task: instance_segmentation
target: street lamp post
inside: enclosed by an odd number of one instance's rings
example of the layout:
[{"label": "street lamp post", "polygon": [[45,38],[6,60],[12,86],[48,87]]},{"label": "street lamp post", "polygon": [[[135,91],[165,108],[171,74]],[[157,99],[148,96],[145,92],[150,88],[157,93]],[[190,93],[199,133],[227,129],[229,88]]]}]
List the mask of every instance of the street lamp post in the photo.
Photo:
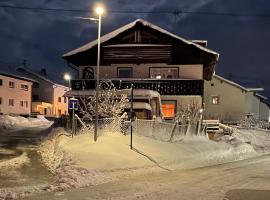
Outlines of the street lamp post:
[{"label": "street lamp post", "polygon": [[99,93],[99,77],[100,59],[100,44],[101,26],[101,16],[104,12],[104,8],[100,6],[97,6],[95,10],[98,15],[98,44],[97,59],[96,76],[96,93],[95,97],[96,101],[95,108],[95,126],[94,137],[94,141],[97,141],[98,122],[98,107],[99,101],[98,103]]},{"label": "street lamp post", "polygon": [[69,74],[65,74],[64,77],[65,80],[68,81],[69,90],[71,90],[70,87],[71,76]]}]

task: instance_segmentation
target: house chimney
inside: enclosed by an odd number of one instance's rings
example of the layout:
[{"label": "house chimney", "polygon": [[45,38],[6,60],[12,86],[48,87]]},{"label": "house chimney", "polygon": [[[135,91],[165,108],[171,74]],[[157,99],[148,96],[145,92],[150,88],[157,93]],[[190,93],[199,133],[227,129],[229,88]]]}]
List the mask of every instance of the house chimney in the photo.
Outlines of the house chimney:
[{"label": "house chimney", "polygon": [[42,68],[40,72],[40,74],[46,76],[47,74],[47,72],[45,68]]}]

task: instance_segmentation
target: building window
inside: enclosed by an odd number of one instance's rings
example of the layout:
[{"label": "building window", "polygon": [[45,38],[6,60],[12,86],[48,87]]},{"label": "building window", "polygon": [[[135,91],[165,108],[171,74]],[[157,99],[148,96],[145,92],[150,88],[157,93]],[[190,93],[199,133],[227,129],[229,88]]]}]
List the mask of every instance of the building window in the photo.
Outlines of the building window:
[{"label": "building window", "polygon": [[9,104],[7,105],[11,106],[14,106],[14,99],[9,99]]},{"label": "building window", "polygon": [[162,111],[164,119],[173,119],[175,117],[176,109],[176,101],[174,100],[169,100],[167,101],[162,101]]},{"label": "building window", "polygon": [[67,97],[64,97],[64,103],[67,103]]},{"label": "building window", "polygon": [[130,67],[120,67],[118,68],[117,69],[117,77],[120,78],[132,78],[132,68]]},{"label": "building window", "polygon": [[14,88],[15,87],[15,83],[10,81],[9,84],[10,89],[11,88]]},{"label": "building window", "polygon": [[4,85],[3,84],[3,80],[1,78],[0,80],[0,86]]},{"label": "building window", "polygon": [[58,109],[58,114],[60,117],[61,113],[61,109]]},{"label": "building window", "polygon": [[0,97],[0,105],[2,105],[2,97]]},{"label": "building window", "polygon": [[23,107],[23,101],[20,101],[20,106]]},{"label": "building window", "polygon": [[61,102],[61,97],[58,97],[58,102],[62,103]]},{"label": "building window", "polygon": [[179,68],[177,67],[172,68],[170,67],[150,67],[149,70],[149,77],[155,79],[175,79],[179,78]]},{"label": "building window", "polygon": [[220,101],[219,96],[212,96],[212,104],[214,105],[218,105]]},{"label": "building window", "polygon": [[28,108],[28,101],[24,101],[25,107]]},{"label": "building window", "polygon": [[28,85],[22,84],[21,85],[21,90],[29,91],[28,90]]}]

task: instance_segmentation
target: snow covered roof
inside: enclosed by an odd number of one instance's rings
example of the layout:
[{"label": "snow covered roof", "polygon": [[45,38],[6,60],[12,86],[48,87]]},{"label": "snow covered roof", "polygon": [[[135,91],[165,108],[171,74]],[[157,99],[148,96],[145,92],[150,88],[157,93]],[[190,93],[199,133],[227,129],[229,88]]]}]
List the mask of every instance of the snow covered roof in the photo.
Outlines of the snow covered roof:
[{"label": "snow covered roof", "polygon": [[38,82],[36,80],[32,79],[22,76],[17,73],[11,73],[1,72],[0,70],[0,75],[7,76],[13,78],[22,80],[30,82]]},{"label": "snow covered roof", "polygon": [[263,100],[269,99],[268,98],[258,93],[256,93],[256,96]]},{"label": "snow covered roof", "polygon": [[264,91],[264,89],[262,88],[248,88],[244,87],[241,85],[230,80],[226,79],[225,78],[215,74],[214,77],[220,80],[232,85],[241,89],[248,92],[255,92]]},{"label": "snow covered roof", "polygon": [[27,73],[31,74],[39,79],[43,80],[54,85],[56,85],[62,87],[68,88],[68,87],[61,84],[55,82],[50,79],[49,79],[46,77],[37,73],[32,70],[25,67],[18,67],[17,70],[23,73],[23,72],[27,72]]},{"label": "snow covered roof", "polygon": [[[150,105],[150,104],[143,102],[133,102],[133,108],[134,110],[139,109],[145,109],[151,111],[152,109]],[[131,105],[130,101],[128,104],[127,102],[126,108],[129,109],[130,109]]]},{"label": "snow covered roof", "polygon": [[[216,52],[200,45],[188,40],[178,36],[168,31],[145,20],[141,19],[138,19],[134,21],[111,32],[102,36],[101,39],[101,44],[115,37],[121,33],[133,27],[138,23],[140,23],[145,26],[147,26],[151,28],[167,35],[174,38],[179,40],[187,44],[194,46],[199,49],[208,53],[212,54],[216,56],[216,60],[218,60],[219,56],[220,55]],[[66,57],[74,55],[78,53],[83,52],[90,49],[96,45],[98,41],[96,40],[93,41],[88,43],[82,46],[63,55],[63,57]]]},{"label": "snow covered roof", "polygon": [[[161,95],[157,92],[152,90],[144,89],[134,89],[133,92],[134,99],[150,99],[154,97],[158,97]],[[73,97],[84,96],[91,96],[95,94],[94,91],[95,90],[72,90],[68,91],[62,96],[66,97],[70,97],[75,96]],[[124,89],[122,90],[118,90],[119,94],[125,94],[129,96],[131,95],[131,90],[129,89]]]}]

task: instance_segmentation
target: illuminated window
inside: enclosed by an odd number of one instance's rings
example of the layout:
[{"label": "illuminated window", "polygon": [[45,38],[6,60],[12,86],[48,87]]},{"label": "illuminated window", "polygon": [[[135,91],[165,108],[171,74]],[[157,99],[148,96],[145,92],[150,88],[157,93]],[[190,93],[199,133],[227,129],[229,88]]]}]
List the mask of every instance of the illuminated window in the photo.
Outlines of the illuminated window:
[{"label": "illuminated window", "polygon": [[173,68],[169,67],[150,67],[149,71],[150,75],[149,73],[150,78],[159,79],[175,79],[179,78],[179,69],[177,67]]},{"label": "illuminated window", "polygon": [[219,96],[212,96],[212,104],[214,105],[218,105],[219,103]]},{"label": "illuminated window", "polygon": [[163,117],[166,119],[173,119],[175,117],[176,105],[176,101],[162,101],[162,109]]}]

